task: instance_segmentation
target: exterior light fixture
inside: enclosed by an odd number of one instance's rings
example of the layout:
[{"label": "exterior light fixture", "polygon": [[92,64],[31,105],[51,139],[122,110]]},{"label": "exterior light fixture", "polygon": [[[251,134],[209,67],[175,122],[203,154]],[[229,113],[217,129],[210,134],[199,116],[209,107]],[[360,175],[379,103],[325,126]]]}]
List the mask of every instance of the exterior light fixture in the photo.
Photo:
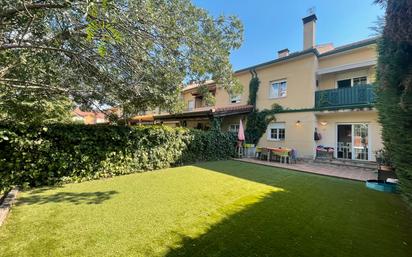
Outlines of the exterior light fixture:
[{"label": "exterior light fixture", "polygon": [[301,121],[299,119],[298,121],[297,119],[296,126],[300,126],[301,125]]},{"label": "exterior light fixture", "polygon": [[325,121],[321,121],[320,124],[323,126],[325,126],[329,123]]}]

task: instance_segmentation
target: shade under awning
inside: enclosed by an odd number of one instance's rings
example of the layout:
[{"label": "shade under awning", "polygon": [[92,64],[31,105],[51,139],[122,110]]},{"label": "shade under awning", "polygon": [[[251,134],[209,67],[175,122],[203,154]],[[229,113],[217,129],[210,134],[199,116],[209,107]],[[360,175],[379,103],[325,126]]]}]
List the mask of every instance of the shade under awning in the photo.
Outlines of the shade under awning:
[{"label": "shade under awning", "polygon": [[154,116],[152,115],[140,115],[136,116],[135,115],[132,119],[131,117],[131,121],[136,122],[143,122],[154,121]]}]

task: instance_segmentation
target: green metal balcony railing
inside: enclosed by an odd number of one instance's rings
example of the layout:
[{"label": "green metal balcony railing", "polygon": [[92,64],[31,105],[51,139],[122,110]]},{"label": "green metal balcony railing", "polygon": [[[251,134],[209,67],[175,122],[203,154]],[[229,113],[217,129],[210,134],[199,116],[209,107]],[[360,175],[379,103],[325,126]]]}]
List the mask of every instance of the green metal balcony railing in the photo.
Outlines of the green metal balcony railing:
[{"label": "green metal balcony railing", "polygon": [[375,101],[374,85],[359,85],[348,88],[343,88],[315,91],[315,109],[332,109],[350,107],[356,107],[369,106],[373,104]]}]

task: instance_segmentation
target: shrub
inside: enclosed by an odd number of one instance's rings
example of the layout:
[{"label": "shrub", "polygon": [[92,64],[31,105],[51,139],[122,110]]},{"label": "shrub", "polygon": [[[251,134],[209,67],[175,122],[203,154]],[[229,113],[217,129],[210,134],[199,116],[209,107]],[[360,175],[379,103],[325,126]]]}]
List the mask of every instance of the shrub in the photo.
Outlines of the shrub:
[{"label": "shrub", "polygon": [[409,203],[412,207],[412,95],[412,21],[409,16],[412,12],[412,2],[409,0],[390,0],[388,1],[376,1],[386,3],[386,9],[385,24],[383,28],[383,34],[379,44],[379,53],[377,75],[378,82],[377,97],[377,108],[379,112],[379,119],[382,125],[382,136],[384,141],[385,149],[389,155],[391,162],[395,169],[400,182],[400,187],[402,195]]},{"label": "shrub", "polygon": [[100,125],[91,126],[75,124],[69,125],[56,125],[29,127],[4,125],[0,126],[0,192],[6,190],[15,185],[30,187],[56,184],[62,182],[74,182],[131,173],[164,168],[170,166],[199,161],[226,159],[232,156],[234,152],[234,138],[228,134],[213,130],[208,132],[163,126],[141,126],[135,127]]},{"label": "shrub", "polygon": [[217,130],[203,131],[194,129],[190,131],[190,136],[186,142],[187,147],[183,152],[179,161],[179,163],[191,163],[199,161],[217,160],[226,159],[234,154],[235,152],[236,141],[237,135],[236,136],[231,133],[224,133]]}]

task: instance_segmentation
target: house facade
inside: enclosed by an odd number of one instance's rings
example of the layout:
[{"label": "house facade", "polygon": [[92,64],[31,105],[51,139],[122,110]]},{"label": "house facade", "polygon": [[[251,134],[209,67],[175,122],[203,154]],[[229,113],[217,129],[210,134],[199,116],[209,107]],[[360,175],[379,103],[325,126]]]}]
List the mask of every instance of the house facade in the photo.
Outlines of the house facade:
[{"label": "house facade", "polygon": [[372,85],[375,81],[375,71],[377,60],[377,37],[334,48],[333,44],[316,44],[316,26],[317,18],[314,14],[303,18],[303,51],[291,53],[286,49],[279,51],[276,59],[236,71],[235,75],[244,87],[241,95],[231,95],[225,90],[217,86],[211,81],[205,83],[217,100],[214,106],[206,106],[197,92],[197,85],[190,85],[183,90],[182,96],[187,106],[186,110],[179,114],[155,114],[154,119],[160,122],[167,122],[171,124],[203,129],[210,127],[210,117],[222,117],[222,130],[237,132],[240,118],[247,123],[247,114],[254,108],[248,104],[249,84],[252,74],[256,74],[260,82],[255,105],[258,110],[271,109],[273,104],[281,105],[284,110],[275,115],[276,120],[269,124],[265,134],[259,140],[258,146],[267,147],[284,147],[296,149],[300,158],[315,158],[316,149],[321,146],[334,148],[334,158],[365,161],[375,161],[374,152],[382,148],[381,129],[374,103],[375,96]]},{"label": "house facade", "polygon": [[104,113],[97,111],[83,111],[79,109],[81,108],[76,108],[76,109],[72,111],[72,118],[73,122],[89,125],[105,123],[109,123],[108,122]]}]

